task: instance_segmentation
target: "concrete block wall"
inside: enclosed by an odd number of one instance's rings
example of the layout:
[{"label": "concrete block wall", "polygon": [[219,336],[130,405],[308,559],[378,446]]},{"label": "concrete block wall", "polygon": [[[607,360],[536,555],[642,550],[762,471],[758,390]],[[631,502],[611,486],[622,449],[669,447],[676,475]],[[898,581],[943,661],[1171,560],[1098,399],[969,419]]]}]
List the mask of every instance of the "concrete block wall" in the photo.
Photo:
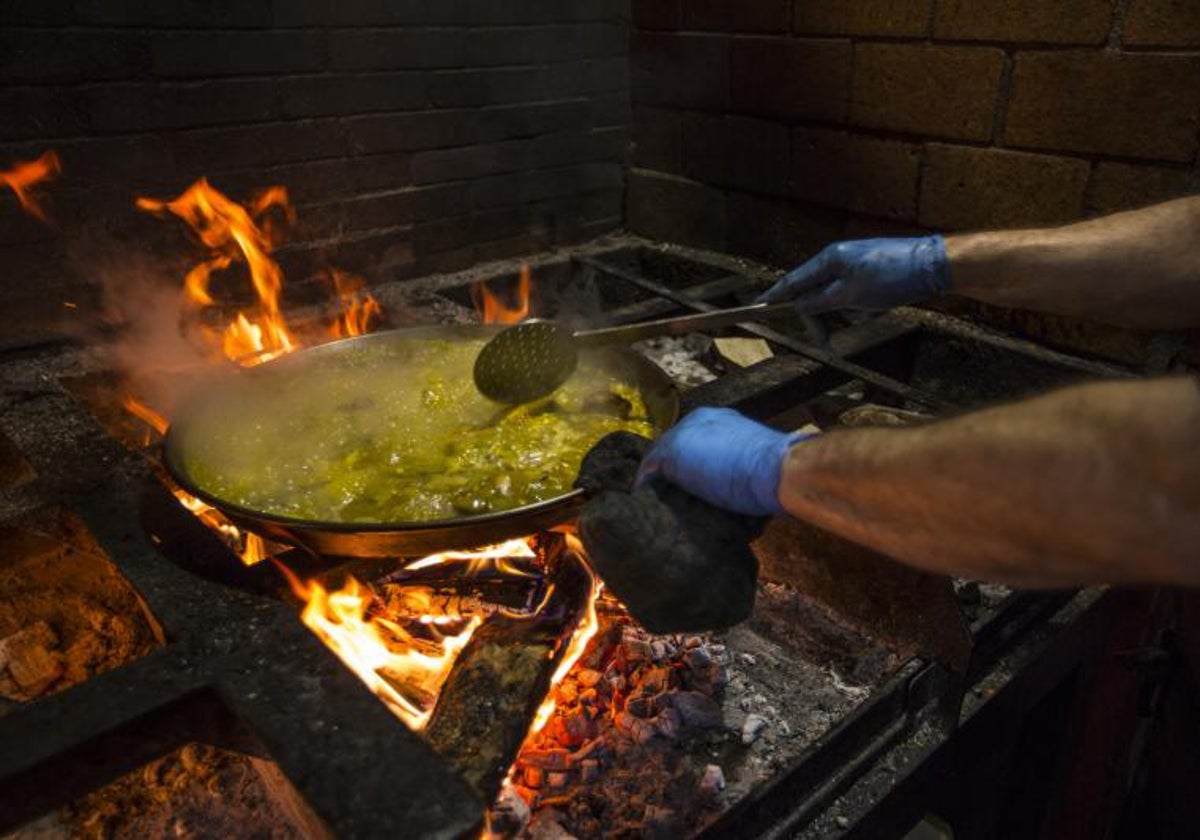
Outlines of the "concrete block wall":
[{"label": "concrete block wall", "polygon": [[634,150],[626,207],[628,227],[647,236],[742,254],[781,266],[793,265],[836,238],[913,232],[1058,224],[1200,190],[1200,3],[1171,0],[888,0],[633,0],[632,79]]},{"label": "concrete block wall", "polygon": [[11,311],[18,300],[66,298],[82,273],[72,252],[81,242],[127,235],[134,248],[152,248],[148,231],[162,225],[133,209],[134,196],[172,197],[201,175],[236,199],[274,183],[288,187],[299,217],[283,260],[296,281],[330,262],[377,280],[447,270],[596,236],[620,226],[630,135],[628,0],[220,0],[171,4],[130,0],[5,0],[0,11],[0,168],[51,149],[60,155],[64,174],[43,192],[57,228],[45,229],[21,214],[10,191],[0,191],[0,299]]}]

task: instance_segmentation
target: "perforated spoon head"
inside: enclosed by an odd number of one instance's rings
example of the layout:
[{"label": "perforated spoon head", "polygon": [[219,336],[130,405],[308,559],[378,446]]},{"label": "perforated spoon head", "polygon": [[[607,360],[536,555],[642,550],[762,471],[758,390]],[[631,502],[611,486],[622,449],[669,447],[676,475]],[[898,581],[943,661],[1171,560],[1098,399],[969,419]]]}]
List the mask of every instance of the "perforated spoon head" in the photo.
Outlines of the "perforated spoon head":
[{"label": "perforated spoon head", "polygon": [[521,404],[549,395],[570,377],[578,362],[578,347],[572,330],[550,321],[530,320],[504,329],[487,342],[476,358],[473,374],[476,387],[485,396],[495,401],[508,404]]}]

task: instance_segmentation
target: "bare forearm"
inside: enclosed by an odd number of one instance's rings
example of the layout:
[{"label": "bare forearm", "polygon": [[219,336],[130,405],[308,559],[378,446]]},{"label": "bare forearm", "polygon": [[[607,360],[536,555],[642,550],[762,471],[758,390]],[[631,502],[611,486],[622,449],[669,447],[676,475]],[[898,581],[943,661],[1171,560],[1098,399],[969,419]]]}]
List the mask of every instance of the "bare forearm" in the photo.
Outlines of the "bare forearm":
[{"label": "bare forearm", "polygon": [[1099,582],[1163,582],[1200,586],[1200,391],[1193,380],[1177,379],[1088,385],[918,428],[838,431],[793,447],[785,464],[780,489],[781,504],[792,514],[912,564],[935,571],[1038,587]]},{"label": "bare forearm", "polygon": [[1132,327],[1179,329],[1200,326],[1200,197],[1192,197],[1058,228],[952,235],[945,237],[951,286],[955,293],[993,304],[1052,312]]}]

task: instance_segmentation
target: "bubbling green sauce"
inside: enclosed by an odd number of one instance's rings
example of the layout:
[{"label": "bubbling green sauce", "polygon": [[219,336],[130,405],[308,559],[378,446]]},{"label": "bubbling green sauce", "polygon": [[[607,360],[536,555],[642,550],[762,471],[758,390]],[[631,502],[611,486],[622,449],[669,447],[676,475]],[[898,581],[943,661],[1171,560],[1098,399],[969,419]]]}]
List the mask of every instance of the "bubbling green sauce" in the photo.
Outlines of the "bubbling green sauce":
[{"label": "bubbling green sauce", "polygon": [[357,523],[424,522],[514,508],[559,496],[571,489],[584,454],[604,435],[621,429],[653,438],[658,433],[636,386],[597,359],[582,358],[575,374],[549,398],[510,409],[484,399],[474,387],[471,371],[483,340],[397,339],[364,343],[360,348],[245,372],[230,388],[196,409],[188,421],[181,462],[189,477],[214,496],[257,512],[312,520]]}]

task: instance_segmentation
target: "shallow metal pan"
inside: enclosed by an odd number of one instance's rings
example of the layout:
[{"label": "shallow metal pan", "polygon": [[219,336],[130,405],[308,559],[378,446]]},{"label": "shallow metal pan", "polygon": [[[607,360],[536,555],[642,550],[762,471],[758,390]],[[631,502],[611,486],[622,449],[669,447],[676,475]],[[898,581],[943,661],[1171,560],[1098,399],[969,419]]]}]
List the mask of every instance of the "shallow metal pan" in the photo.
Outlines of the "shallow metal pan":
[{"label": "shallow metal pan", "polygon": [[[243,507],[213,494],[187,472],[185,454],[198,433],[193,427],[193,406],[206,397],[202,390],[183,402],[170,425],[164,445],[164,465],[180,488],[218,509],[239,527],[277,542],[298,546],[318,555],[358,557],[421,556],[445,550],[473,548],[531,534],[572,520],[585,500],[583,491],[573,490],[551,499],[503,511],[424,522],[362,523],[332,522],[291,518]],[[422,339],[479,339],[491,336],[502,327],[477,325],[451,325],[409,328],[345,339],[299,351],[239,372],[238,376],[271,376],[274,371],[302,366],[319,357],[355,351],[370,342]],[[679,395],[667,374],[644,357],[625,346],[589,350],[639,388],[650,417],[660,429],[670,427],[679,416]]]}]

